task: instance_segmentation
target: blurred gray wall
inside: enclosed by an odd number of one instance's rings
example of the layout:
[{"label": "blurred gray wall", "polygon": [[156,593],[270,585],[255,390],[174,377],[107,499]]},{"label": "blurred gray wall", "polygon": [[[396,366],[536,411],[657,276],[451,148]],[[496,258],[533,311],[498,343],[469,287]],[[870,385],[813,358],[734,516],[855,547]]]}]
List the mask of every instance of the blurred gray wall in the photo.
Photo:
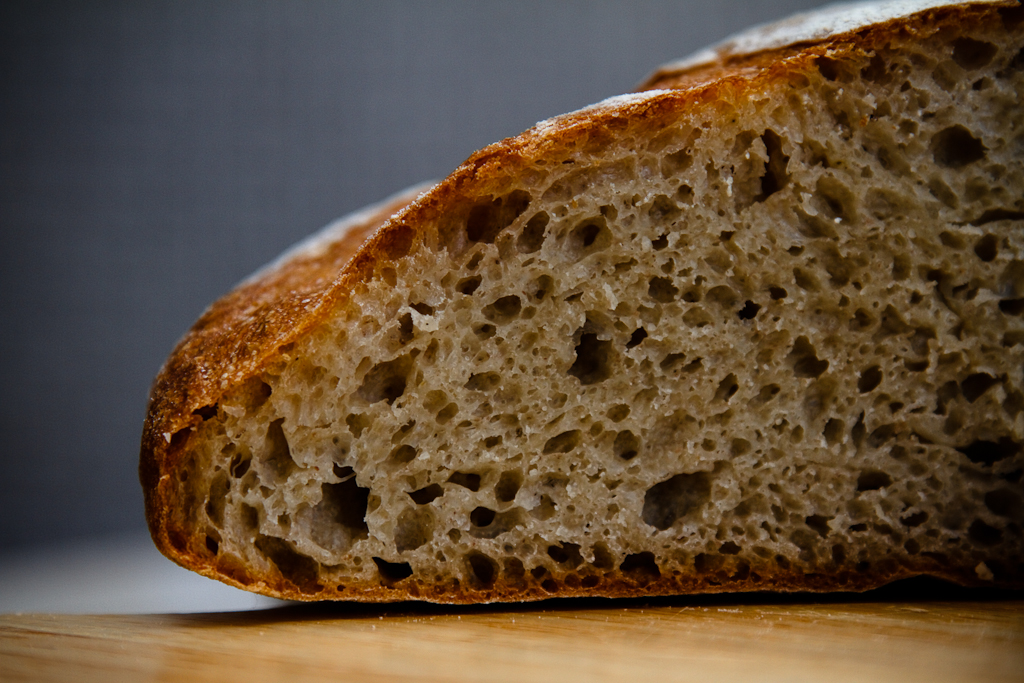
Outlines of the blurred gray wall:
[{"label": "blurred gray wall", "polygon": [[175,342],[210,301],[296,240],[341,215],[421,180],[443,177],[475,149],[528,128],[537,121],[631,89],[658,64],[687,54],[751,24],[776,19],[821,1],[677,0],[538,2],[6,2],[0,4],[0,260],[0,553],[77,537],[144,530],[142,498],[136,475],[138,443],[150,382]]}]

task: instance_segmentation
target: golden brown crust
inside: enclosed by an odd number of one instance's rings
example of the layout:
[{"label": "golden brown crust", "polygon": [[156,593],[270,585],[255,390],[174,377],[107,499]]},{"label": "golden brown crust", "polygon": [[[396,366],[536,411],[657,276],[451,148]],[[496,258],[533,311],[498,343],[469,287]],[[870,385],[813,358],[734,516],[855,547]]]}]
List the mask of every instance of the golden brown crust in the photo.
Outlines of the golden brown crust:
[{"label": "golden brown crust", "polygon": [[[963,22],[976,21],[979,14],[991,14],[1002,8],[1005,21],[1019,22],[1020,9],[1020,3],[1015,0],[997,0],[987,3],[956,3],[921,11],[910,17],[898,17],[852,30],[837,32],[826,40],[797,39],[784,45],[770,44],[761,49],[736,50],[749,47],[748,41],[731,40],[709,51],[706,57],[682,63],[672,63],[661,66],[637,87],[637,91],[672,88],[677,89],[694,88],[726,77],[754,75],[773,65],[805,53],[813,47],[835,48],[843,44],[854,44],[869,50],[871,45],[882,45],[894,38],[904,38],[933,31],[936,26],[955,26]],[[757,42],[756,28],[749,42]]]},{"label": "golden brown crust", "polygon": [[277,598],[302,601],[345,600],[364,602],[394,602],[413,599],[448,604],[466,604],[540,600],[556,597],[600,597],[613,598],[733,592],[859,592],[877,588],[897,580],[926,575],[966,586],[1020,588],[1018,583],[984,581],[970,572],[955,571],[935,560],[920,558],[913,563],[881,563],[868,573],[858,571],[855,566],[823,567],[820,572],[788,570],[767,564],[737,573],[731,567],[704,575],[664,576],[642,572],[620,572],[593,585],[583,585],[577,577],[565,582],[561,576],[549,577],[543,584],[529,583],[514,585],[498,581],[491,585],[461,585],[457,582],[432,586],[428,592],[411,583],[328,586],[317,583],[297,584],[279,574],[253,577],[243,569],[241,575],[222,565],[217,572],[205,567],[199,572],[241,588]]},{"label": "golden brown crust", "polygon": [[[142,437],[140,473],[146,499],[146,514],[155,543],[164,554],[185,567],[245,589],[287,599],[344,599],[366,601],[390,601],[414,598],[450,603],[544,599],[555,595],[620,597],[698,592],[774,590],[779,591],[867,590],[896,579],[925,573],[965,584],[982,583],[967,571],[953,571],[925,558],[915,565],[895,564],[886,572],[862,575],[854,568],[817,574],[779,572],[778,567],[741,578],[630,576],[623,573],[589,587],[559,584],[553,593],[536,586],[440,586],[428,596],[399,586],[299,586],[276,571],[262,576],[205,552],[200,539],[173,517],[176,474],[192,428],[203,420],[202,411],[268,367],[288,344],[292,343],[342,305],[358,284],[376,277],[382,267],[423,244],[445,243],[445,218],[463,215],[474,202],[502,194],[538,158],[557,163],[598,150],[609,137],[628,133],[628,129],[657,127],[698,106],[720,107],[768,84],[800,76],[821,57],[840,58],[849,51],[868,51],[896,37],[935,31],[937,26],[990,19],[1003,8],[1014,6],[1015,15],[1004,14],[1003,21],[1020,20],[1017,2],[986,5],[952,5],[817,41],[744,55],[732,55],[691,69],[658,71],[640,87],[648,95],[618,98],[544,122],[526,132],[479,150],[430,192],[411,202],[408,196],[387,205],[321,254],[294,259],[257,280],[245,283],[211,306],[179,343],[154,382]],[[436,225],[439,232],[427,233],[421,226]]]}]

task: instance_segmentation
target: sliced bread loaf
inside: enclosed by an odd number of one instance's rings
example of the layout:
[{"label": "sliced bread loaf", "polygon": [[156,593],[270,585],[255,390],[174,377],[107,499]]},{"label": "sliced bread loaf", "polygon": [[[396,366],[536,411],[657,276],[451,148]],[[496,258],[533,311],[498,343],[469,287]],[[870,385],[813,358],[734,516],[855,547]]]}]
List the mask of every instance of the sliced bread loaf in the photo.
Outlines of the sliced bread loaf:
[{"label": "sliced bread loaf", "polygon": [[618,97],[549,121],[478,152],[430,191],[400,197],[333,227],[215,303],[178,346],[155,383],[143,438],[141,470],[151,531],[160,550],[184,566],[246,589],[294,599],[481,601],[751,590],[861,590],[923,573],[967,584],[1024,586],[1024,114],[1024,13],[1015,1],[921,8],[901,2],[833,31],[772,33],[658,72],[640,93]]}]

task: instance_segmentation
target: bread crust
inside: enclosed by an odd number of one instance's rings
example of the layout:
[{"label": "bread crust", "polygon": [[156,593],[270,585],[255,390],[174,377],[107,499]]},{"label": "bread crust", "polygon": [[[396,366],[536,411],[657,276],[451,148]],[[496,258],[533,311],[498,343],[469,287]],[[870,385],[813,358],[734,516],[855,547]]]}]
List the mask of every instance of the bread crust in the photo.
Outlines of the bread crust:
[{"label": "bread crust", "polygon": [[[697,107],[714,107],[744,98],[764,85],[796,77],[815,67],[817,58],[868,52],[894,38],[930,34],[940,27],[970,22],[1000,21],[999,12],[1020,14],[1020,4],[1010,1],[946,5],[817,38],[740,54],[721,49],[715,58],[700,63],[662,67],[640,86],[641,93],[613,98],[584,109],[541,122],[527,131],[479,150],[430,191],[403,193],[355,217],[345,233],[257,274],[211,306],[179,342],[153,384],[142,435],[140,467],[148,523],[156,546],[177,564],[241,588],[281,598],[307,600],[343,597],[329,585],[313,594],[277,573],[256,576],[246,567],[219,565],[202,550],[200,538],[177,518],[176,478],[193,428],[203,421],[203,412],[279,359],[283,349],[321,322],[346,301],[358,285],[379,276],[381,268],[425,244],[436,244],[442,237],[423,229],[482,198],[501,195],[537,159],[562,160],[600,148],[607,138],[639,128],[657,127]],[[415,594],[400,586],[348,586],[343,598],[370,601],[392,601],[412,598],[452,603],[532,599],[579,595],[616,597],[722,591],[819,591],[871,589],[897,579],[925,573],[964,584],[989,585],[968,571],[950,569],[926,557],[917,564],[864,574],[807,574],[766,567],[752,578],[640,576],[602,584],[599,590],[562,586],[556,594],[502,585],[479,588],[440,586],[431,595]]]},{"label": "bread crust", "polygon": [[873,45],[881,45],[891,38],[925,32],[937,25],[951,26],[1003,8],[1020,8],[1016,0],[977,1],[946,4],[929,0],[904,0],[895,2],[853,3],[847,6],[832,5],[779,22],[752,28],[687,58],[663,65],[637,86],[638,91],[667,88],[691,88],[723,78],[746,74],[755,74],[781,61],[794,57],[815,46],[856,44],[868,50]]}]

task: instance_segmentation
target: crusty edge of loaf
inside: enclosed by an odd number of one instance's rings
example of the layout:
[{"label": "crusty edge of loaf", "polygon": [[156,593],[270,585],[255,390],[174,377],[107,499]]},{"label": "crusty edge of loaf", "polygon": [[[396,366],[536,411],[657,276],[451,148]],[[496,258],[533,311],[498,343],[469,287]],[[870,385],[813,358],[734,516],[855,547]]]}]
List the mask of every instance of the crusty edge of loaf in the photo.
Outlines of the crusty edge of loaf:
[{"label": "crusty edge of loaf", "polygon": [[1024,588],[1019,582],[981,579],[972,569],[950,570],[934,562],[915,565],[897,564],[888,570],[859,573],[855,571],[810,573],[775,569],[772,573],[762,573],[756,578],[738,579],[728,576],[640,577],[620,572],[618,578],[609,578],[597,588],[575,587],[560,582],[557,590],[549,592],[536,585],[525,588],[499,581],[484,587],[457,585],[437,586],[431,593],[399,584],[385,585],[370,583],[345,585],[343,593],[330,586],[317,586],[316,592],[308,592],[276,572],[256,577],[244,568],[189,567],[201,574],[244,590],[280,599],[303,601],[339,600],[374,603],[414,600],[444,604],[482,604],[500,602],[526,602],[569,597],[627,598],[695,594],[773,592],[829,593],[838,592],[861,592],[881,587],[894,581],[924,576],[948,581],[962,586],[1010,589]]},{"label": "crusty edge of loaf", "polygon": [[900,2],[857,3],[831,5],[777,22],[751,28],[686,58],[661,65],[637,87],[637,91],[667,88],[691,87],[733,74],[763,69],[768,65],[800,53],[803,48],[823,43],[858,42],[876,45],[878,40],[915,27],[926,28],[930,23],[955,21],[959,17],[966,17],[979,10],[1020,7],[1019,0],[969,0],[965,2],[944,4],[929,0],[904,0]]},{"label": "crusty edge of loaf", "polygon": [[[154,382],[142,436],[139,471],[151,535],[159,550],[181,566],[240,588],[280,598],[306,600],[330,598],[330,590],[310,596],[276,572],[256,577],[247,568],[217,566],[203,550],[201,536],[175,522],[174,481],[193,427],[203,421],[199,411],[217,403],[223,395],[259,373],[278,357],[281,349],[326,318],[361,282],[371,280],[381,267],[408,254],[418,243],[431,238],[419,226],[429,225],[449,208],[504,193],[530,159],[599,147],[603,140],[629,126],[656,125],[693,107],[739,97],[760,85],[779,81],[813,68],[816,58],[872,49],[898,34],[929,32],[940,23],[982,19],[1015,2],[978,5],[961,4],[927,11],[815,42],[750,56],[712,69],[713,77],[648,83],[650,87],[670,87],[674,89],[613,98],[582,110],[543,121],[526,132],[481,149],[428,192],[413,199],[405,195],[368,217],[367,222],[321,253],[304,254],[278,264],[259,279],[250,279],[212,305],[178,344]],[[874,588],[896,579],[925,574],[967,585],[983,585],[967,568],[952,569],[924,564],[894,569],[891,573],[843,576],[776,572],[754,581],[658,578],[639,585],[626,577],[599,590],[565,588],[554,594],[523,593],[514,587],[497,584],[482,592],[463,588],[436,595],[417,595],[384,586],[349,586],[344,598],[365,601],[392,601],[413,598],[449,603],[539,599],[580,595],[611,597],[727,591],[859,591]]]}]

